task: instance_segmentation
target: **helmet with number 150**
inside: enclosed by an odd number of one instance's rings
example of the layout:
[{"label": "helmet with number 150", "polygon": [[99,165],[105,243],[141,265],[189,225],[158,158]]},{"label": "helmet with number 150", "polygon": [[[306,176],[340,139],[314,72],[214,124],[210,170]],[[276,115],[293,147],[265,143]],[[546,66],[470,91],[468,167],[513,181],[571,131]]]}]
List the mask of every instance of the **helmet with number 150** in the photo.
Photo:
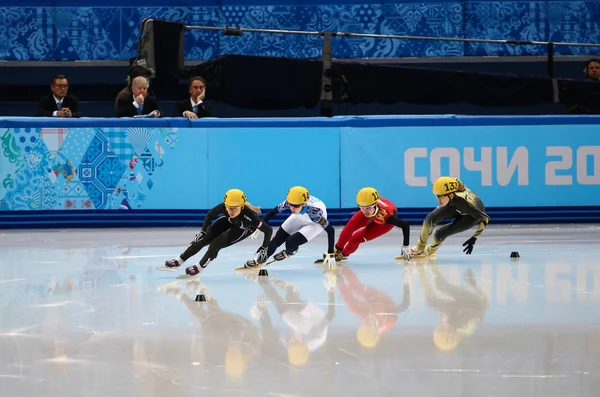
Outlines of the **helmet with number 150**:
[{"label": "helmet with number 150", "polygon": [[236,189],[229,189],[225,194],[224,198],[224,202],[225,206],[230,207],[240,207],[244,205],[247,201],[246,196],[242,190]]},{"label": "helmet with number 150", "polygon": [[366,187],[361,189],[358,193],[356,197],[356,201],[359,207],[368,207],[372,206],[377,203],[380,198],[380,196],[377,190],[371,187]]},{"label": "helmet with number 150", "polygon": [[459,179],[451,177],[444,176],[439,178],[434,182],[433,187],[433,194],[437,196],[441,196],[456,192],[460,190],[462,183]]},{"label": "helmet with number 150", "polygon": [[286,200],[289,203],[295,205],[305,205],[309,200],[310,195],[308,191],[305,187],[299,186],[293,186],[288,192]]}]

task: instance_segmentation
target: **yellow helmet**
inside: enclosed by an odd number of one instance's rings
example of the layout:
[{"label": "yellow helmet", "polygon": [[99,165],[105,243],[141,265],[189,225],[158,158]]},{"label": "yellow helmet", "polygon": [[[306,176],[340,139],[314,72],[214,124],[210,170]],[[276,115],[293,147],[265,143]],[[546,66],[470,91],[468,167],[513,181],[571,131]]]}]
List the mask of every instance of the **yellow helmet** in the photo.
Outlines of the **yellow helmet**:
[{"label": "yellow helmet", "polygon": [[301,186],[293,186],[288,192],[286,201],[291,204],[298,205],[304,205],[308,202],[309,198],[309,193],[307,189]]},{"label": "yellow helmet", "polygon": [[246,202],[246,196],[244,192],[238,189],[230,189],[225,193],[224,200],[224,204],[229,207],[239,207],[243,206]]},{"label": "yellow helmet", "polygon": [[371,187],[363,187],[358,193],[356,197],[356,201],[359,207],[368,207],[373,205],[377,203],[380,198],[380,196],[377,190]]},{"label": "yellow helmet", "polygon": [[371,325],[361,325],[357,331],[357,339],[361,346],[368,348],[374,347],[378,344],[380,339],[380,335],[376,327]]},{"label": "yellow helmet", "polygon": [[461,181],[457,178],[449,177],[445,176],[439,178],[434,182],[433,187],[433,194],[437,196],[445,195],[459,191],[463,185]]}]

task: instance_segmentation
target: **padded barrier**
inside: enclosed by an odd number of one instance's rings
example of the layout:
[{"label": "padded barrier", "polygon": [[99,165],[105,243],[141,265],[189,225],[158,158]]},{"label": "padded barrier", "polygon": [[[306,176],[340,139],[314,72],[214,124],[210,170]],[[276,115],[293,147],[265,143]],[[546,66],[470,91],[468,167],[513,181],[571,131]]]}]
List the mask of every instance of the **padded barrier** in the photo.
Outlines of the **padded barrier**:
[{"label": "padded barrier", "polygon": [[[364,186],[373,186],[398,205],[401,217],[416,225],[438,204],[431,192],[432,181],[439,175],[452,174],[460,177],[468,187],[481,196],[494,223],[600,222],[600,208],[596,200],[600,195],[600,116],[571,116],[481,117],[441,115],[437,116],[378,116],[319,118],[243,119],[106,119],[0,118],[0,140],[3,150],[0,162],[0,227],[77,227],[198,226],[207,210],[221,201],[225,190],[235,187],[243,189],[251,202],[266,211],[283,201],[289,187],[298,184],[305,186],[328,206],[329,218],[336,225],[344,224],[356,209],[354,200],[357,190]],[[286,216],[281,214],[273,222],[278,225]]]}]

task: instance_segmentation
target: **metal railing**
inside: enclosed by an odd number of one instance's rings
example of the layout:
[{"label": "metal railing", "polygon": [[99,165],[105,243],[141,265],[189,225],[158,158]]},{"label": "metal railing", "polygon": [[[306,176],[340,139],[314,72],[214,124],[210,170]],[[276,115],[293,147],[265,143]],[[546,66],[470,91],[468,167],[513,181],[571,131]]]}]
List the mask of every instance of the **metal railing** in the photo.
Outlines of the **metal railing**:
[{"label": "metal railing", "polygon": [[[190,30],[202,30],[222,32],[227,36],[241,36],[245,33],[257,33],[303,35],[318,36],[323,37],[322,53],[323,69],[321,103],[322,108],[321,112],[323,116],[330,113],[332,101],[332,83],[330,74],[332,59],[332,50],[331,41],[332,37],[339,37],[354,38],[359,37],[385,39],[410,40],[447,41],[453,42],[476,43],[486,43],[506,45],[535,45],[547,47],[547,73],[549,78],[554,78],[554,47],[561,46],[589,47],[600,48],[600,43],[553,42],[539,41],[507,40],[482,39],[470,38],[458,38],[400,35],[390,35],[361,33],[339,32],[328,32],[268,29],[259,29],[235,27],[230,27],[193,26],[184,25],[184,28]],[[154,19],[147,19],[142,22],[142,28],[140,34],[140,43],[143,41],[144,25]],[[326,109],[324,115],[324,106]]]},{"label": "metal railing", "polygon": [[[554,47],[558,46],[571,47],[587,47],[600,48],[600,43],[555,42],[539,41],[507,40],[482,39],[472,38],[456,38],[419,36],[401,35],[390,35],[361,33],[339,32],[320,32],[289,30],[265,29],[257,29],[234,27],[187,26],[186,24],[185,29],[196,30],[206,30],[223,32],[227,36],[241,36],[245,33],[261,33],[302,35],[321,36],[325,38],[338,37],[354,38],[358,37],[386,39],[411,40],[446,41],[450,42],[481,43],[511,45],[531,45],[546,46],[548,51],[547,60],[547,67],[548,77],[553,78],[554,76],[553,64],[554,58]],[[323,47],[323,54],[331,54],[331,40],[324,40]]]}]

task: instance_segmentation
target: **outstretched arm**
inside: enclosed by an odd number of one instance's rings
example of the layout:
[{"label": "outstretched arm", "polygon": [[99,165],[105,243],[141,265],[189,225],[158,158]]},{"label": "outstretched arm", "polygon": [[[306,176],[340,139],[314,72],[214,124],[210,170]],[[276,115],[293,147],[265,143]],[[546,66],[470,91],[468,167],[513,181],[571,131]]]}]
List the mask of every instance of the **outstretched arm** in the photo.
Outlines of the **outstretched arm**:
[{"label": "outstretched arm", "polygon": [[277,206],[273,208],[273,209],[263,216],[262,220],[263,222],[267,222],[279,213],[283,212],[285,209],[289,208],[289,207],[286,200]]},{"label": "outstretched arm", "polygon": [[307,210],[307,214],[312,221],[322,226],[327,233],[328,237],[328,254],[334,254],[335,236],[335,230],[333,227],[325,217],[322,209],[315,207],[309,207]]},{"label": "outstretched arm", "polygon": [[403,246],[408,246],[410,243],[410,228],[409,224],[405,221],[401,219],[394,212],[394,215],[393,215],[387,219],[386,223],[389,224],[393,225],[402,229],[403,233]]},{"label": "outstretched arm", "polygon": [[262,231],[264,235],[263,243],[261,247],[265,249],[268,245],[271,239],[273,231],[272,227],[262,220],[258,226],[258,230]]}]

